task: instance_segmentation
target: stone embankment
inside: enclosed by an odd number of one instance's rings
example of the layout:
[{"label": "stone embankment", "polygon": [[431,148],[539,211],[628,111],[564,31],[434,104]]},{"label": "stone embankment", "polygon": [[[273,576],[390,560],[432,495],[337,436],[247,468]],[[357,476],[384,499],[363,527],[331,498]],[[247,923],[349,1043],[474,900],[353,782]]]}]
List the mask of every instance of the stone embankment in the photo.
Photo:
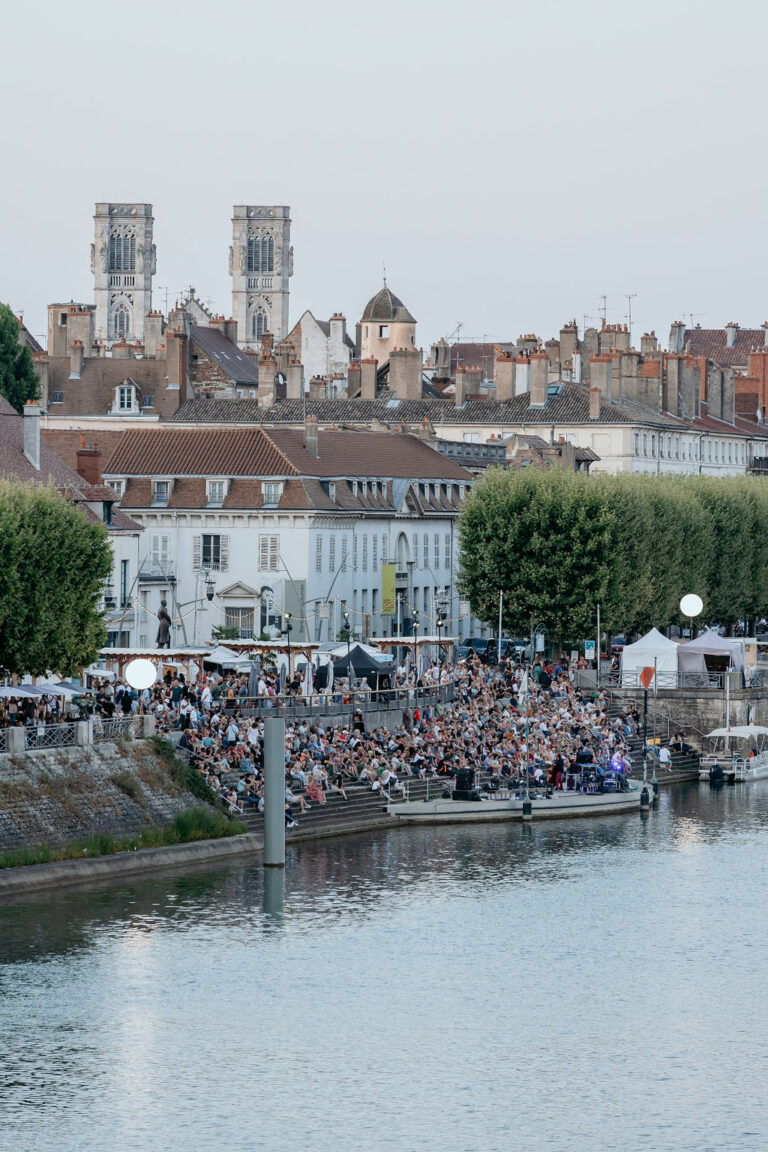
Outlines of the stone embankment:
[{"label": "stone embankment", "polygon": [[59,748],[16,755],[0,755],[0,852],[42,844],[58,846],[100,833],[116,836],[131,835],[146,827],[168,824],[182,811],[206,805],[178,782],[171,768],[158,756],[150,742],[140,740],[117,743],[104,742],[90,747]]}]

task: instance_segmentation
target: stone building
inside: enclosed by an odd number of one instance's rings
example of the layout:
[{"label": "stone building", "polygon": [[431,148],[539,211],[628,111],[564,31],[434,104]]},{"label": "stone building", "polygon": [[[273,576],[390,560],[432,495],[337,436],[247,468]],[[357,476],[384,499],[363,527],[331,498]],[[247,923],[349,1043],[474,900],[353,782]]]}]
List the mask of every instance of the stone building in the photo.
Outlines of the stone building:
[{"label": "stone building", "polygon": [[242,346],[259,346],[264,332],[270,332],[276,341],[284,340],[289,330],[289,280],[293,273],[293,250],[290,244],[290,209],[286,206],[235,205],[232,218],[233,238],[229,256],[229,271],[232,278],[232,314],[237,326],[237,341]]},{"label": "stone building", "polygon": [[356,330],[357,336],[356,343],[361,359],[375,359],[381,369],[389,360],[393,349],[404,349],[411,350],[416,348],[415,334],[416,321],[402,301],[393,294],[386,284],[368,301]]},{"label": "stone building", "polygon": [[107,345],[120,340],[145,340],[145,318],[152,308],[152,278],[156,270],[156,250],[153,241],[153,226],[152,205],[139,203],[97,203],[94,217],[95,239],[91,247],[91,270],[94,276],[95,336]]}]

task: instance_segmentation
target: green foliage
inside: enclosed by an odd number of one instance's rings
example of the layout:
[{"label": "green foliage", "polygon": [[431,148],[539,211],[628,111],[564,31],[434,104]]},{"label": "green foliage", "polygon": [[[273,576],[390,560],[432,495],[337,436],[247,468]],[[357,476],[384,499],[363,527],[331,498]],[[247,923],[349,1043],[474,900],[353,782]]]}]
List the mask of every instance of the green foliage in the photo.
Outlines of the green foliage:
[{"label": "green foliage", "polygon": [[13,406],[17,411],[21,412],[27,400],[36,399],[39,393],[39,381],[29,347],[19,343],[19,323],[11,308],[0,303],[0,392]]},{"label": "green foliage", "polygon": [[222,642],[228,640],[238,639],[240,632],[239,628],[235,626],[223,626],[214,628],[215,634],[215,638],[217,642]]},{"label": "green foliage", "polygon": [[89,522],[79,509],[68,503],[54,488],[0,481],[0,535],[2,558],[0,565],[0,667],[8,673],[41,675],[50,670],[69,676],[94,660],[105,642],[106,632],[98,605],[103,586],[111,570],[111,550],[105,526]]},{"label": "green foliage", "polygon": [[190,765],[176,753],[174,746],[167,740],[155,734],[150,740],[157,757],[163,762],[177,786],[184,790],[214,806],[220,806],[221,801],[218,795]]},{"label": "green foliage", "polygon": [[503,624],[512,633],[527,634],[534,622],[543,621],[554,638],[589,636],[598,602],[606,629],[613,632],[642,630],[681,621],[678,606],[681,595],[693,591],[703,596],[706,618],[729,622],[744,615],[763,614],[768,608],[768,557],[762,543],[768,529],[768,487],[758,478],[730,478],[585,475],[556,469],[509,471],[492,469],[477,483],[466,501],[458,524],[461,550],[460,589],[479,618],[492,623],[497,619],[499,589],[504,591]]},{"label": "green foliage", "polygon": [[85,859],[150,848],[167,846],[200,840],[221,838],[240,834],[245,831],[245,826],[240,822],[228,819],[223,813],[212,813],[198,809],[192,809],[178,814],[172,823],[168,825],[143,829],[134,836],[116,837],[104,832],[95,833],[85,840],[55,847],[48,844],[43,844],[10,851],[0,855],[0,869],[72,859]]}]

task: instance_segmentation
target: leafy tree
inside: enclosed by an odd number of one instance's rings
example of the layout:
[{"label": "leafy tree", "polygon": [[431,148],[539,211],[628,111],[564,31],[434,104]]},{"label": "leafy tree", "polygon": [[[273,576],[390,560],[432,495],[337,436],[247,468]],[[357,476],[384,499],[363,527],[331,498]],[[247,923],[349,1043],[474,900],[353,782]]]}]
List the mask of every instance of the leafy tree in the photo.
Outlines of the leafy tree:
[{"label": "leafy tree", "polygon": [[27,400],[36,399],[39,393],[39,381],[29,348],[19,343],[19,323],[13,311],[6,305],[0,304],[0,392],[20,413]]},{"label": "leafy tree", "polygon": [[6,673],[42,675],[49,671],[69,676],[94,660],[105,642],[106,632],[98,604],[112,565],[111,550],[105,526],[87,521],[79,509],[66,502],[55,489],[0,480],[0,535],[2,558],[0,565],[0,667]]}]

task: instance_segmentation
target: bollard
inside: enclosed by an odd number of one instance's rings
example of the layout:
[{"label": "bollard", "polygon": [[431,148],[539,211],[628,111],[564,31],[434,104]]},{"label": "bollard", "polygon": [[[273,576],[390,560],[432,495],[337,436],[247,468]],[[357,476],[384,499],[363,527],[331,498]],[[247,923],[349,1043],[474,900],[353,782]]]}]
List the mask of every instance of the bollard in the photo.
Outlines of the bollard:
[{"label": "bollard", "polygon": [[523,821],[532,821],[532,803],[529,797],[526,797],[523,802],[522,811],[522,817]]},{"label": "bollard", "polygon": [[644,784],[641,792],[640,801],[640,808],[641,812],[648,812],[650,807],[650,801],[649,792],[646,784]]},{"label": "bollard", "polygon": [[285,718],[265,718],[264,725],[264,778],[265,782],[264,795],[264,867],[284,868],[285,864]]}]

